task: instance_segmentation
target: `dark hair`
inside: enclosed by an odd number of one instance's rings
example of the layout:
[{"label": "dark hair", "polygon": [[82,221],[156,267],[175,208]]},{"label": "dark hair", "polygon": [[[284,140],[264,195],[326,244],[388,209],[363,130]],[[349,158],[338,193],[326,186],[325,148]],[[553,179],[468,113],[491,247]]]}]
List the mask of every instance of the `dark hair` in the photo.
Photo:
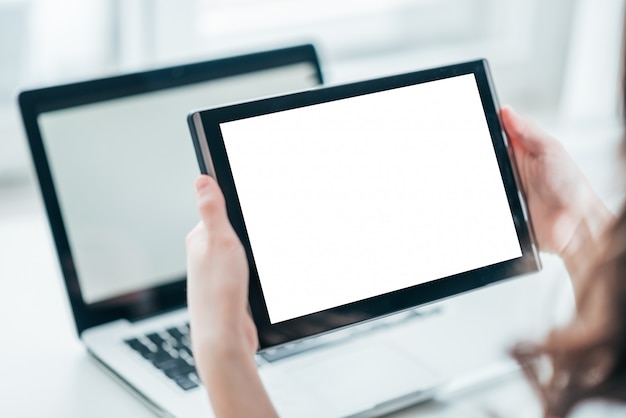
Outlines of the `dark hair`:
[{"label": "dark hair", "polygon": [[[624,207],[610,230],[606,234],[603,248],[578,293],[576,303],[577,315],[566,327],[553,330],[541,344],[522,343],[513,348],[512,354],[519,362],[529,380],[538,393],[543,404],[545,417],[567,417],[578,403],[586,400],[599,399],[626,402],[626,207]],[[622,109],[622,117],[626,121],[626,26],[622,46]],[[626,151],[626,138],[622,143],[622,149]]]},{"label": "dark hair", "polygon": [[[605,399],[626,402],[626,212],[622,211],[606,240],[606,250],[581,288],[576,301],[578,314],[565,328],[553,330],[542,344],[519,344],[512,351],[513,356],[520,362],[526,375],[537,391],[542,401],[545,417],[566,417],[579,402],[590,399]],[[596,315],[599,301],[605,302],[600,316]]]}]

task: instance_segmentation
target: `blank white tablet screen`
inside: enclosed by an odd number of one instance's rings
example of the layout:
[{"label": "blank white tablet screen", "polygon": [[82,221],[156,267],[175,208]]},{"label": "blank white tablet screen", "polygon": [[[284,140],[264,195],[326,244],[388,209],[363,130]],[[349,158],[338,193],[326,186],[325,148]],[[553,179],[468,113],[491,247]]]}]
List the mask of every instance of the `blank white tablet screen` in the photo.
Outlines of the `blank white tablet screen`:
[{"label": "blank white tablet screen", "polygon": [[482,267],[517,258],[522,254],[474,76],[470,74],[221,124],[221,129],[271,322],[276,323]]}]

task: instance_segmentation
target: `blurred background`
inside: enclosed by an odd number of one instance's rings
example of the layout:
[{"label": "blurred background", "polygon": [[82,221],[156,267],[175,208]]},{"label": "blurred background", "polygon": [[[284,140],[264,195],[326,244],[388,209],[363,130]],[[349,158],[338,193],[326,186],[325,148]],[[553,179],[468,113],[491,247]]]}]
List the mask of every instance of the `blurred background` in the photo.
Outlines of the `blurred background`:
[{"label": "blurred background", "polygon": [[608,126],[615,123],[617,112],[617,93],[623,0],[384,0],[177,0],[93,0],[86,2],[66,0],[0,0],[0,187],[27,182],[30,175],[29,159],[16,104],[16,93],[21,89],[253,51],[311,41],[317,46],[327,82],[337,83],[482,57],[490,60],[501,102],[509,103],[548,126]]}]

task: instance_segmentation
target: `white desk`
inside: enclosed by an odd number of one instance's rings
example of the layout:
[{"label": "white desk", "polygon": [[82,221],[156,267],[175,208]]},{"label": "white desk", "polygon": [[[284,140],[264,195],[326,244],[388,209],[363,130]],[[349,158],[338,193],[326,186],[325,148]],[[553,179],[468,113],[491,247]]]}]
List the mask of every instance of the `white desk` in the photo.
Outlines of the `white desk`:
[{"label": "white desk", "polygon": [[[14,417],[55,416],[62,417],[152,417],[151,412],[103,372],[89,356],[77,339],[41,202],[33,184],[17,188],[0,188],[0,316],[2,320],[2,343],[0,347],[0,415]],[[547,306],[555,296],[567,302],[568,283],[560,262],[552,257],[544,257],[545,269],[538,275],[515,280],[453,299],[453,306],[468,322],[459,324],[458,332],[473,336],[477,343],[469,347],[444,347],[438,351],[454,360],[453,350],[461,350],[464,357],[472,357],[482,350],[481,341],[501,341],[502,351],[508,343],[522,337],[536,335],[544,330],[548,324],[541,306]],[[484,416],[486,411],[495,410],[502,416],[513,417],[539,416],[537,404],[521,376],[514,374],[500,380],[486,383],[444,399],[397,413],[392,416],[459,417]],[[573,141],[571,147],[597,187],[607,186],[610,171],[606,161],[613,152],[614,142],[591,140]]]},{"label": "white desk", "polygon": [[[48,228],[39,197],[31,184],[24,188],[3,191],[0,210],[0,275],[2,286],[0,305],[4,335],[0,353],[0,395],[3,415],[8,412],[7,416],[61,416],[66,417],[105,416],[151,417],[150,411],[109,377],[90,357],[77,339]],[[490,388],[456,397],[459,402],[447,403],[433,403],[401,413],[396,416],[412,416],[420,412],[433,417],[458,415],[460,407],[467,416],[468,410],[482,408],[482,403],[492,404],[491,397],[499,398],[503,390],[515,395],[521,384],[518,376],[511,376]],[[513,282],[484,291],[490,293],[510,293],[519,294],[519,290],[535,281],[529,278]],[[474,305],[470,298],[483,297],[478,292],[458,301],[469,306]],[[487,297],[500,306],[509,305],[506,297],[499,300]],[[476,314],[480,315],[482,310],[471,309]],[[495,305],[484,312],[499,308]],[[488,332],[494,332],[493,323]],[[510,335],[510,329],[502,334]]]}]

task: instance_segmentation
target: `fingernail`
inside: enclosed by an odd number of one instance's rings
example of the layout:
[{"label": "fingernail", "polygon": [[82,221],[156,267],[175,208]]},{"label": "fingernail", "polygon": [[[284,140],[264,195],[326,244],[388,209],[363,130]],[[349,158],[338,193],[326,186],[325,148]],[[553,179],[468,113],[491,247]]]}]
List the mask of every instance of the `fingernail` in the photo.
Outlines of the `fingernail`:
[{"label": "fingernail", "polygon": [[196,179],[195,184],[195,188],[197,192],[203,191],[203,190],[207,189],[210,185],[210,181],[209,177],[205,175],[201,175]]}]

